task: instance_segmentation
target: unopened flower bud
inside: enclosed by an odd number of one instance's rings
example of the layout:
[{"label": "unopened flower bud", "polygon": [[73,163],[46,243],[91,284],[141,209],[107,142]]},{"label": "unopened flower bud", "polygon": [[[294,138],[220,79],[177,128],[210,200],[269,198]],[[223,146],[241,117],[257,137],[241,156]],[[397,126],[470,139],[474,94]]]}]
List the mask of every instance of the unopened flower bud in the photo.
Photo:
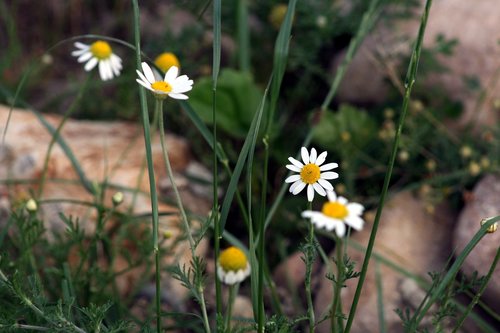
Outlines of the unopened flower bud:
[{"label": "unopened flower bud", "polygon": [[26,206],[27,211],[32,212],[32,213],[37,211],[38,207],[38,206],[35,200],[33,199],[29,199],[26,203],[25,208]]},{"label": "unopened flower bud", "polygon": [[466,145],[464,146],[462,146],[460,150],[460,155],[465,159],[469,158],[471,156],[473,151],[472,150],[470,146]]},{"label": "unopened flower bud", "polygon": [[124,196],[122,192],[117,192],[113,195],[112,199],[113,205],[116,206],[120,205],[123,202]]},{"label": "unopened flower bud", "polygon": [[477,162],[473,161],[469,164],[468,169],[471,176],[475,176],[479,175],[481,171],[481,167]]},{"label": "unopened flower bud", "polygon": [[[488,233],[493,233],[497,231],[498,227],[498,222],[494,222],[493,224],[488,227],[487,232]],[[488,222],[491,218],[486,218],[481,220],[480,225],[482,226]]]}]

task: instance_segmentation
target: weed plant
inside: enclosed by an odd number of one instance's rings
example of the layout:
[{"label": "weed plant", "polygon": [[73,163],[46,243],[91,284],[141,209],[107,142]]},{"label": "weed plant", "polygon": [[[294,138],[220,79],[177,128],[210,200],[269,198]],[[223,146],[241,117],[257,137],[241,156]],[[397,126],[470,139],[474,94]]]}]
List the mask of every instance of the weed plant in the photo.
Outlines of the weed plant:
[{"label": "weed plant", "polygon": [[[30,195],[15,201],[0,222],[0,331],[95,332],[314,332],[318,324],[328,320],[332,332],[350,332],[370,263],[375,264],[378,296],[379,332],[386,332],[380,265],[386,265],[415,281],[428,292],[417,310],[397,309],[405,332],[442,332],[451,326],[454,333],[470,317],[483,332],[497,332],[494,325],[471,312],[477,303],[497,325],[500,317],[479,300],[499,260],[499,248],[485,277],[456,278],[464,261],[485,235],[496,230],[500,216],[485,218],[463,251],[457,254],[442,271],[429,273],[429,277],[417,276],[373,251],[382,212],[389,190],[419,190],[429,212],[444,199],[461,206],[461,196],[483,173],[498,171],[500,134],[497,128],[482,129],[483,140],[476,140],[471,127],[459,138],[442,123],[460,112],[460,105],[440,95],[433,94],[417,81],[418,74],[441,70],[436,54],[451,54],[456,43],[439,37],[434,48],[424,48],[422,43],[433,0],[420,9],[417,1],[400,2],[387,0],[355,1],[349,11],[325,1],[289,2],[239,0],[223,5],[220,0],[183,2],[168,8],[189,10],[197,18],[177,35],[168,30],[159,38],[150,38],[140,30],[149,22],[140,22],[140,12],[153,4],[109,2],[110,10],[119,14],[126,32],[111,36],[87,34],[49,42],[55,45],[25,65],[19,82],[19,71],[0,84],[2,102],[31,110],[52,136],[41,178],[30,182],[33,187]],[[146,156],[144,167],[150,182],[151,214],[135,215],[132,206],[122,211],[123,192],[135,195],[140,191],[90,179],[60,132],[70,116],[98,118],[129,118],[142,123]],[[362,107],[335,103],[334,98],[349,66],[366,36],[382,18],[387,22],[410,17],[419,11],[420,27],[409,56],[402,58],[407,74],[396,79],[394,93],[383,105]],[[53,202],[43,197],[43,187],[52,180],[47,175],[49,153],[55,144],[61,147],[77,173],[78,183],[94,198],[88,202],[75,197],[66,200],[95,210],[95,231],[89,234],[82,227],[82,216],[68,216],[63,210],[58,214],[65,228],[57,233],[46,229],[51,222],[39,219],[44,205]],[[197,216],[185,209],[171,167],[165,135],[166,128],[188,137],[199,160],[212,168],[212,210],[205,216]],[[94,64],[105,84],[91,70],[84,81],[68,85],[52,97],[29,104],[36,82],[44,84],[44,76],[74,42],[78,49],[73,52],[89,70]],[[287,316],[270,272],[283,256],[300,248],[305,268],[304,299],[294,299],[301,311]],[[24,49],[16,15],[20,4],[1,1],[2,28],[7,34],[7,51],[0,56],[0,70],[7,74]],[[153,166],[151,136],[159,131],[164,165],[171,184],[178,213],[160,213],[156,174]],[[312,283],[314,262],[328,266],[333,292],[329,312],[319,318],[315,316]],[[165,275],[178,280],[188,291],[193,303],[186,300],[182,306],[163,297]],[[348,250],[361,245],[350,241],[349,235],[363,227],[372,229],[362,264],[351,261]],[[171,67],[163,77],[161,65],[153,60],[165,44],[181,60],[183,76]],[[171,214],[178,218],[184,234],[173,240],[160,229],[160,216]],[[247,295],[252,302],[253,318],[241,318],[232,315],[237,294]],[[163,264],[182,242],[188,244],[191,260],[188,264]],[[350,278],[358,281],[350,312],[343,313],[341,292]],[[346,51],[334,76],[329,77],[325,55]],[[55,129],[38,110],[58,109],[65,117]],[[120,289],[121,277],[138,270],[140,277],[126,293]],[[362,219],[364,207],[376,209],[373,225],[366,225]],[[196,248],[205,239],[212,245],[209,253],[200,257]],[[77,73],[54,68],[63,79],[73,80]],[[93,14],[102,14],[100,5],[92,2],[84,9]],[[225,49],[223,35],[232,36],[235,52]],[[326,238],[335,241],[334,259],[327,256],[333,246],[324,246]],[[461,293],[472,298],[466,307],[456,300]],[[153,281],[155,293],[143,298],[144,289]],[[7,187],[24,181],[9,178],[1,180]],[[313,203],[322,197],[329,197],[321,210]],[[306,192],[308,196],[285,196],[289,182],[292,194]],[[290,154],[288,169],[293,172],[286,176],[283,163]],[[4,146],[9,125],[7,121],[2,138]],[[117,261],[126,262],[125,268],[116,270]],[[421,322],[431,315],[431,326]],[[119,48],[121,60],[112,57]],[[319,154],[313,145],[327,151]],[[363,203],[348,201],[342,195]],[[202,222],[194,228],[194,219]]]}]

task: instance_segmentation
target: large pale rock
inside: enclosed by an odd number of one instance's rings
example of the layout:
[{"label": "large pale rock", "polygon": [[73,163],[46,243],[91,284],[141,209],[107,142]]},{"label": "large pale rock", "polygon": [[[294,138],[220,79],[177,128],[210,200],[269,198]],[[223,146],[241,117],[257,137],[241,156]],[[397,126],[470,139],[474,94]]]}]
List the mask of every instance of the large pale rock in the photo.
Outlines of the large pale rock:
[{"label": "large pale rock", "polygon": [[[465,111],[458,124],[463,125],[476,120],[481,124],[491,124],[500,119],[493,107],[494,100],[500,97],[500,82],[497,71],[500,65],[500,47],[498,43],[500,36],[500,7],[496,0],[459,1],[453,0],[433,1],[424,40],[424,46],[430,47],[435,44],[436,38],[441,35],[448,39],[457,39],[459,43],[451,57],[440,57],[443,64],[449,68],[448,72],[436,74],[429,78],[431,82],[443,88],[450,97],[462,102]],[[353,60],[339,89],[338,97],[341,102],[380,102],[385,99],[388,88],[388,82],[397,83],[401,75],[395,70],[398,64],[399,55],[403,53],[409,54],[418,32],[420,10],[416,14],[417,19],[396,22],[394,26],[389,27],[379,24],[374,31],[363,43]],[[467,86],[465,78],[478,78],[483,89],[475,90]],[[484,88],[485,93],[483,103],[477,103]],[[338,58],[335,63],[340,63]]]},{"label": "large pale rock", "polygon": [[[94,203],[94,197],[82,186],[72,164],[58,144],[54,145],[48,160],[47,179],[42,189],[40,184],[47,152],[52,136],[31,111],[13,110],[4,145],[0,150],[0,176],[2,181],[24,181],[0,189],[0,226],[5,223],[5,210],[1,208],[6,205],[6,190],[13,202],[26,200],[32,193],[36,195],[41,191],[37,198],[40,203],[39,213],[44,221],[48,238],[54,232],[63,232],[66,227],[59,216],[60,212],[79,218],[80,228],[91,234],[95,229],[96,210],[91,207],[67,201],[73,199]],[[150,189],[147,171],[141,171],[145,166],[145,151],[142,127],[131,122],[106,122],[73,120],[69,119],[64,125],[60,134],[71,149],[87,178],[93,183],[98,184],[106,181],[108,185],[103,205],[111,207],[111,196],[120,188],[124,193],[124,202],[117,209],[126,213],[130,207],[132,215],[151,214]],[[186,141],[173,135],[167,135],[166,139],[172,168],[176,174],[176,181],[184,185],[180,187],[182,197],[190,199],[184,201],[187,210],[204,216],[210,209],[210,201],[205,197],[199,195],[200,190],[193,190],[186,176],[186,170],[191,170],[191,159]],[[177,242],[177,237],[185,233],[178,217],[174,215],[160,217],[160,232],[169,231],[172,237],[164,241],[163,246],[177,245],[171,256],[165,256],[165,265],[178,261],[188,264],[191,258],[187,241]],[[166,176],[159,139],[159,135],[154,135],[152,146],[154,165],[157,183],[161,183]],[[127,293],[144,272],[140,267],[120,276],[117,284],[122,293]],[[3,132],[10,110],[6,107],[0,106],[0,132]],[[62,117],[54,115],[43,115],[55,129],[60,124]],[[150,222],[146,221],[137,225],[137,235],[149,233]],[[117,258],[114,263],[116,271],[124,270],[128,264],[124,258]],[[176,207],[160,203],[159,212],[177,212]],[[186,295],[186,289],[178,285],[170,292],[182,297]],[[206,243],[202,242],[199,247],[200,254],[204,253],[207,247]],[[122,247],[129,248],[132,254],[136,250],[129,244],[117,244]],[[139,192],[134,205],[132,190],[137,188]],[[171,193],[165,193],[169,202],[176,202]],[[189,172],[191,177],[201,167],[197,166],[194,171]],[[196,230],[196,221],[191,222]],[[110,228],[116,222],[110,221]]]},{"label": "large pale rock", "polygon": [[[375,245],[374,253],[387,259],[415,274],[425,277],[428,271],[437,271],[442,269],[451,252],[451,244],[450,233],[453,216],[449,210],[443,207],[437,210],[434,216],[426,212],[423,203],[408,192],[402,192],[394,196],[385,206],[379,228]],[[414,310],[426,293],[402,275],[383,263],[379,261],[382,280],[386,324],[389,332],[403,332],[401,321],[393,309],[408,307]],[[372,257],[351,332],[377,332],[378,328],[377,297],[375,274],[376,257]],[[325,278],[316,294],[315,307],[317,318],[321,318],[325,314],[333,296],[331,281]],[[347,281],[347,288],[343,289],[342,296],[343,311],[347,314],[359,279],[352,279]],[[363,231],[354,234],[351,239],[366,248],[371,230],[371,226],[369,222]],[[364,258],[364,253],[348,247],[348,255],[357,263],[356,267],[359,271]],[[317,333],[330,332],[329,319],[318,326]],[[329,271],[325,268],[322,273],[324,277]],[[334,257],[336,253],[332,253],[329,257]]]},{"label": "large pale rock", "polygon": [[[454,233],[454,245],[457,249],[457,253],[461,252],[479,229],[481,219],[500,215],[500,176],[496,175],[486,175],[475,187],[472,198],[466,205],[460,214],[457,226]],[[484,237],[472,251],[462,266],[462,272],[469,276],[476,270],[480,276],[486,275],[499,248],[500,244],[500,230],[491,234],[486,234]],[[483,295],[484,300],[495,309],[497,313],[500,313],[500,265],[497,266],[488,285]]]}]

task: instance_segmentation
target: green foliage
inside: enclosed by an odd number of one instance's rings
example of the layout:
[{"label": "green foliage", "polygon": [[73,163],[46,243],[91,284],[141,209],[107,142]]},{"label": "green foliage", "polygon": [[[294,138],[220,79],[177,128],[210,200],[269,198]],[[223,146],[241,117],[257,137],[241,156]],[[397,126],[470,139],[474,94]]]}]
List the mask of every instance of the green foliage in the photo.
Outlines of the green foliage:
[{"label": "green foliage", "polygon": [[328,111],[322,115],[318,123],[314,128],[313,133],[313,140],[322,146],[331,151],[337,152],[342,157],[347,155],[347,150],[352,153],[351,149],[345,149],[343,142],[349,141],[356,148],[362,150],[371,142],[376,135],[376,122],[367,112],[346,104],[342,104],[337,112]]},{"label": "green foliage", "polygon": [[[217,91],[217,126],[233,137],[238,138],[244,138],[248,132],[253,118],[261,102],[263,93],[254,82],[250,74],[229,69],[223,69],[218,80]],[[212,78],[204,77],[199,79],[190,94],[190,104],[204,121],[209,124],[212,122]]]}]

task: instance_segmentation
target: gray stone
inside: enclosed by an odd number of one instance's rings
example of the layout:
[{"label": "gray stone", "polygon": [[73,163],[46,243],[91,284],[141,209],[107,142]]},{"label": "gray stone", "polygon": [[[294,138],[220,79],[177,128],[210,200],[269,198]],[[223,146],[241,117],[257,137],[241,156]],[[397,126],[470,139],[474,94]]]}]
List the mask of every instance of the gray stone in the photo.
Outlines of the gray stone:
[{"label": "gray stone", "polygon": [[[451,253],[451,241],[450,236],[453,219],[453,214],[445,207],[438,207],[433,215],[426,212],[424,203],[408,192],[403,192],[395,195],[385,206],[379,228],[373,254],[379,255],[412,273],[423,277],[427,277],[427,272],[441,270],[444,266]],[[425,295],[425,291],[414,285],[410,288],[404,287],[409,285],[405,276],[379,261],[382,280],[386,327],[389,332],[403,332],[401,321],[393,309],[408,307],[413,310],[416,303],[420,302]],[[359,303],[351,332],[374,332],[378,331],[377,293],[375,273],[376,257],[372,256],[368,272]],[[316,294],[315,305],[316,315],[319,320],[326,312],[331,301],[333,292],[331,281],[324,278],[319,289]],[[347,287],[342,292],[343,313],[348,313],[359,279],[352,279],[347,281]],[[371,230],[371,222],[368,222],[363,230],[352,235],[351,240],[366,248]],[[356,262],[356,270],[360,270],[365,253],[348,246],[348,254],[352,260]],[[329,320],[320,324],[316,331],[320,333],[330,332]],[[324,267],[322,277],[329,271]],[[336,256],[333,252],[329,257]]]},{"label": "gray stone", "polygon": [[[500,96],[500,83],[498,71],[500,64],[500,46],[498,45],[500,24],[500,7],[497,0],[458,1],[454,0],[433,1],[424,40],[424,46],[432,46],[440,34],[448,40],[456,38],[459,42],[452,57],[440,57],[441,63],[450,69],[446,72],[433,74],[426,84],[432,83],[442,87],[451,98],[463,102],[464,113],[458,122],[458,126],[476,122],[485,125],[493,123],[499,119],[498,113],[494,109],[494,103]],[[338,92],[338,98],[340,102],[368,103],[379,103],[387,97],[388,81],[401,89],[400,73],[396,71],[402,53],[409,53],[418,33],[419,18],[423,10],[419,10],[416,14],[417,19],[400,21],[390,28],[380,23],[362,44],[346,74]],[[464,78],[478,78],[482,89],[474,90],[468,87]],[[339,54],[339,59],[334,59],[334,69],[344,55]],[[478,101],[484,89],[483,103]]]}]

